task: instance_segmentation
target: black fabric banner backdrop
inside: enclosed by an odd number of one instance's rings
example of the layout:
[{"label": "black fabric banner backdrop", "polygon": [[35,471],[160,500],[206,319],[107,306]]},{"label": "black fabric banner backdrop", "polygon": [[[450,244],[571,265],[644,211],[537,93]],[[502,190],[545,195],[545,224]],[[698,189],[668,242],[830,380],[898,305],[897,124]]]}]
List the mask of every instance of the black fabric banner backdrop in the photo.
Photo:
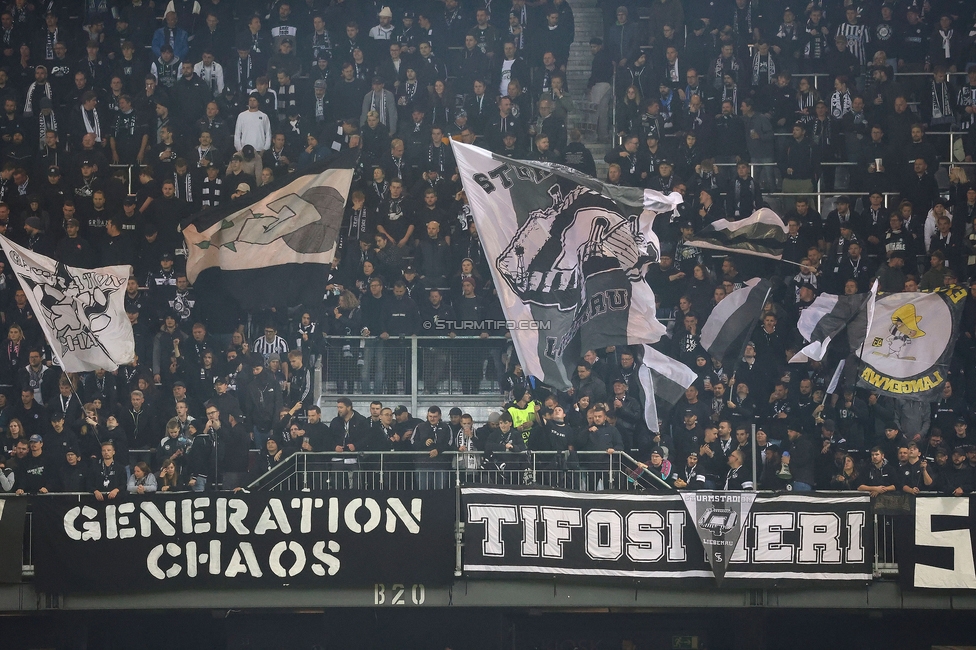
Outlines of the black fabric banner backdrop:
[{"label": "black fabric banner backdrop", "polygon": [[[866,496],[758,495],[750,508],[739,502],[732,508],[718,498],[709,506],[708,495],[724,496],[720,493],[697,492],[692,515],[679,495],[611,494],[585,494],[542,489],[462,488],[463,511],[466,516],[463,571],[468,577],[553,575],[590,577],[659,578],[712,578],[714,574],[700,536],[735,544],[723,579],[782,580],[872,580],[873,540],[870,497]],[[738,527],[743,532],[734,539],[729,536]]]},{"label": "black fabric banner backdrop", "polygon": [[19,497],[0,498],[0,583],[18,583],[22,581],[23,566],[24,530],[27,507],[27,499]]},{"label": "black fabric banner backdrop", "polygon": [[905,588],[948,589],[976,590],[976,558],[973,553],[976,548],[976,500],[972,497],[920,497],[913,500],[914,514],[894,517],[895,545],[900,583]]},{"label": "black fabric banner backdrop", "polygon": [[400,582],[451,583],[455,562],[454,533],[455,493],[451,491],[369,493],[353,491],[315,497],[309,493],[199,494],[162,495],[114,502],[97,502],[94,498],[52,497],[33,499],[35,582],[44,592],[112,592],[154,589],[283,587]]}]

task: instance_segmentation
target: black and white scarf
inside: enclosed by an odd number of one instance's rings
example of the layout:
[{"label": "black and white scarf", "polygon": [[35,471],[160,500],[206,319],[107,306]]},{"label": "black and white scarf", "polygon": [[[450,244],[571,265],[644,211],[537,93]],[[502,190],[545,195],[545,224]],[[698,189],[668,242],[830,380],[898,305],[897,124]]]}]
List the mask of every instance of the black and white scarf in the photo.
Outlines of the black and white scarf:
[{"label": "black and white scarf", "polygon": [[[747,2],[746,6],[740,9],[736,6],[733,13],[733,19],[732,24],[733,32],[738,39],[751,39],[753,31],[753,21],[752,2]],[[740,24],[744,20],[746,28],[745,33],[741,33]]]},{"label": "black and white scarf", "polygon": [[777,34],[777,38],[784,41],[794,41],[798,40],[798,34],[797,23],[790,24],[782,23],[779,27]]},{"label": "black and white scarf", "polygon": [[289,111],[293,109],[297,105],[295,85],[290,83],[289,85],[279,85],[277,93],[277,108],[280,118],[283,119],[290,114]]},{"label": "black and white scarf", "polygon": [[182,175],[182,180],[180,174],[174,171],[173,174],[176,198],[184,200],[187,203],[193,204],[193,199],[192,176],[188,173]]},{"label": "black and white scarf", "polygon": [[753,77],[752,85],[755,86],[773,84],[776,78],[776,67],[774,59],[771,54],[763,55],[757,52],[753,61]]},{"label": "black and white scarf", "polygon": [[27,95],[23,110],[24,115],[32,115],[34,108],[33,104],[38,91],[49,99],[53,98],[51,83],[47,82],[43,83],[39,88],[38,82],[34,81],[29,87],[26,94]]},{"label": "black and white scarf", "polygon": [[[812,112],[816,102],[815,94],[812,92],[807,92],[797,91],[798,119],[804,122],[808,122],[814,119]],[[802,114],[803,109],[808,109],[808,113],[806,115]]]},{"label": "black and white scarf", "polygon": [[219,177],[211,180],[209,176],[203,179],[201,191],[202,198],[201,203],[201,207],[213,207],[217,206],[221,203],[222,193],[222,188],[223,180]]},{"label": "black and white scarf", "polygon": [[45,60],[53,60],[55,55],[53,49],[54,45],[60,40],[59,38],[60,28],[56,28],[53,32],[49,30],[45,30]]},{"label": "black and white scarf", "polygon": [[386,108],[386,91],[382,89],[379,93],[379,98],[377,98],[377,94],[375,91],[371,91],[370,110],[378,112],[381,123],[389,127],[387,123],[388,118]]},{"label": "black and white scarf", "polygon": [[351,211],[349,221],[345,235],[345,242],[357,242],[362,236],[367,234],[368,230],[369,212],[365,205],[358,210],[354,208]]},{"label": "black and white scarf", "polygon": [[823,120],[815,119],[812,124],[812,140],[814,144],[823,147],[828,147],[832,142],[832,126],[829,118]]},{"label": "black and white scarf", "polygon": [[250,54],[243,58],[237,57],[237,69],[238,91],[243,93],[251,89],[252,69],[252,58]]},{"label": "black and white scarf", "polygon": [[730,101],[732,105],[732,115],[738,115],[739,107],[739,103],[737,97],[737,92],[738,90],[737,86],[729,87],[723,85],[722,90],[721,102]]},{"label": "black and white scarf", "polygon": [[852,98],[850,92],[846,91],[842,93],[836,90],[831,96],[830,105],[830,114],[836,119],[841,119],[846,113],[851,112],[852,104]]},{"label": "black and white scarf", "polygon": [[941,29],[937,31],[942,40],[941,49],[943,50],[944,56],[947,60],[951,59],[951,40],[954,34],[954,30],[950,28],[947,32]]},{"label": "black and white scarf", "polygon": [[811,30],[816,30],[816,34],[811,36],[804,49],[804,56],[808,59],[820,59],[824,57],[827,47],[827,42],[820,29],[826,25],[822,22],[815,24],[809,19],[806,24],[806,31],[808,35]]},{"label": "black and white scarf", "polygon": [[444,145],[438,146],[431,144],[428,148],[427,163],[428,161],[428,169],[436,169],[440,175],[446,173],[446,160],[444,152],[446,148]]},{"label": "black and white scarf", "polygon": [[53,110],[49,115],[44,115],[42,111],[38,116],[38,122],[40,138],[39,143],[39,150],[42,150],[46,148],[46,132],[49,130],[58,131],[58,126],[56,116]]},{"label": "black and white scarf", "polygon": [[714,75],[717,81],[721,82],[723,75],[727,72],[731,72],[736,81],[739,69],[739,62],[734,56],[727,60],[720,55],[716,60],[714,68]]},{"label": "black and white scarf", "polygon": [[932,107],[931,105],[932,115],[931,124],[948,124],[953,122],[954,118],[949,85],[945,82],[937,82],[933,79],[931,82]]},{"label": "black and white scarf", "polygon": [[97,108],[91,110],[91,117],[88,112],[82,105],[81,110],[84,124],[86,129],[86,133],[92,133],[95,135],[97,144],[102,142],[102,136],[101,121],[98,115]]}]

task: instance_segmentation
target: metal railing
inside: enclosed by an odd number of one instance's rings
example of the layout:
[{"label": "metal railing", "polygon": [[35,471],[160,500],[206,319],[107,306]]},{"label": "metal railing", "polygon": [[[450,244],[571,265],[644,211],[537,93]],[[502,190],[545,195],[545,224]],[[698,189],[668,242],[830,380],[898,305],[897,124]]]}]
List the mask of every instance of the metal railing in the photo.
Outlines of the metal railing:
[{"label": "metal railing", "polygon": [[466,485],[537,485],[571,490],[658,491],[674,491],[669,485],[646,470],[628,454],[621,452],[505,452],[490,454],[483,452],[445,452],[433,460],[428,452],[401,452],[348,453],[304,452],[294,454],[252,482],[248,489],[263,491],[312,491],[349,489],[366,490],[407,490],[452,489]]},{"label": "metal railing", "polygon": [[510,338],[502,336],[481,337],[473,336],[414,336],[383,339],[376,337],[342,337],[326,336],[321,351],[321,395],[400,395],[416,408],[419,394],[500,396],[512,350]]}]

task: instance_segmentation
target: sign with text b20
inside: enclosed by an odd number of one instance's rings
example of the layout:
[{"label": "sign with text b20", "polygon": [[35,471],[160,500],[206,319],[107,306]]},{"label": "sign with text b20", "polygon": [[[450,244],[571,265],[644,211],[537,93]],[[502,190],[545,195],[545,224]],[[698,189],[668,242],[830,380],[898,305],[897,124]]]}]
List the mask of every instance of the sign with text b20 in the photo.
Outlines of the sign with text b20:
[{"label": "sign with text b20", "polygon": [[[715,576],[704,547],[716,537],[697,506],[693,515],[680,495],[651,495],[627,493],[571,493],[551,489],[462,488],[465,523],[463,570],[470,577],[500,575],[552,575],[636,578],[710,578]],[[727,515],[727,532],[736,531],[736,540],[729,539],[731,549],[723,579],[817,580],[868,580],[872,579],[873,541],[870,497],[866,496],[823,496],[788,494],[756,497],[750,508],[731,508],[716,500],[716,507],[734,512],[737,522]]]},{"label": "sign with text b20", "polygon": [[235,588],[369,584],[385,582],[444,584],[451,582],[454,566],[454,492],[448,491],[366,493],[352,491],[339,493],[175,494],[99,502],[91,498],[44,497],[33,500],[35,582],[42,591],[62,593],[205,587],[210,588]]}]

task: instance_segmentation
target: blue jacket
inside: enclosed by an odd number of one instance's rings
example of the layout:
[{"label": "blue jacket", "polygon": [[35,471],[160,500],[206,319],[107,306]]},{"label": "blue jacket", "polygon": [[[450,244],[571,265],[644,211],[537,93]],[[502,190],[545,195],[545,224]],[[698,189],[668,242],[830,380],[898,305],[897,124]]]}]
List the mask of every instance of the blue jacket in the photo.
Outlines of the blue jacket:
[{"label": "blue jacket", "polygon": [[[184,61],[189,53],[189,36],[186,30],[177,26],[174,30],[174,38],[173,47],[175,56]],[[156,57],[160,56],[161,47],[167,42],[166,31],[167,27],[163,26],[156,30],[153,36],[152,43],[152,52]]]}]

